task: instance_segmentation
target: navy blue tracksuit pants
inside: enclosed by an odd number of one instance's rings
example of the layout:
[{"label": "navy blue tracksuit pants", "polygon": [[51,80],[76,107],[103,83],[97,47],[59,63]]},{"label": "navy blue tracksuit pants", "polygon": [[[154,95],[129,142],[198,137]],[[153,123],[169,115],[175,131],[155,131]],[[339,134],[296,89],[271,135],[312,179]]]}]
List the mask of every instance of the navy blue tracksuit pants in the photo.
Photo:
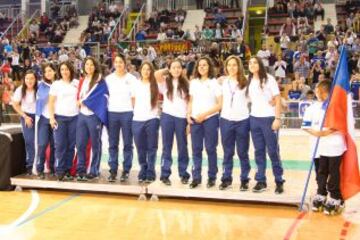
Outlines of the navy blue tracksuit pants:
[{"label": "navy blue tracksuit pants", "polygon": [[101,142],[102,124],[99,118],[94,114],[88,116],[80,113],[78,117],[76,133],[76,144],[78,159],[77,172],[80,176],[86,174],[86,150],[89,139],[91,140],[91,144],[92,156],[90,168],[90,174],[94,176],[99,176],[99,172],[101,157]]},{"label": "navy blue tracksuit pants", "polygon": [[109,159],[108,163],[110,168],[110,173],[117,173],[118,167],[119,143],[120,129],[122,133],[123,145],[123,171],[129,173],[131,169],[132,165],[133,157],[133,141],[132,126],[133,112],[124,112],[120,113],[114,112],[109,112],[108,115],[109,127],[108,125],[109,147]]},{"label": "navy blue tracksuit pants", "polygon": [[254,145],[255,151],[255,161],[258,169],[254,179],[258,182],[262,182],[266,183],[266,149],[271,161],[273,173],[275,178],[275,182],[280,183],[284,182],[283,177],[283,171],[282,164],[280,158],[278,140],[278,132],[272,130],[271,126],[274,120],[274,117],[256,117],[250,116],[250,125],[252,140]]},{"label": "navy blue tracksuit pants", "polygon": [[223,175],[221,181],[227,181],[232,182],[233,160],[234,153],[236,148],[237,154],[240,160],[241,172],[240,180],[243,182],[249,181],[249,173],[251,168],[250,165],[248,151],[249,151],[250,133],[250,122],[249,118],[241,121],[230,121],[220,117],[220,123],[221,139],[224,153],[223,166]]},{"label": "navy blue tracksuit pants", "polygon": [[193,181],[200,181],[201,183],[202,178],[201,174],[202,168],[202,154],[204,142],[205,142],[205,147],[208,157],[208,178],[212,180],[216,180],[216,176],[218,171],[217,162],[217,152],[216,148],[218,143],[219,114],[211,117],[199,124],[194,122],[191,126],[192,152],[193,158],[193,162],[192,175]]},{"label": "navy blue tracksuit pants", "polygon": [[162,139],[163,147],[161,169],[161,174],[160,178],[167,178],[171,175],[172,155],[171,155],[174,139],[174,135],[175,133],[177,143],[178,157],[178,168],[179,176],[182,177],[188,178],[191,176],[187,171],[189,160],[187,145],[187,140],[186,131],[187,121],[185,118],[181,118],[175,117],[165,113],[162,113],[160,123],[162,134]]},{"label": "navy blue tracksuit pants", "polygon": [[53,129],[52,129],[48,119],[43,116],[40,116],[40,118],[37,124],[38,132],[38,137],[37,141],[38,151],[37,172],[39,173],[44,172],[44,165],[46,158],[46,150],[48,145],[50,144],[50,171],[55,173],[54,169],[55,155],[54,157],[55,151],[54,142]]},{"label": "navy blue tracksuit pants", "polygon": [[140,171],[138,177],[138,179],[144,180],[149,179],[155,179],[156,177],[155,167],[156,157],[158,147],[159,127],[159,119],[152,119],[145,121],[133,121],[132,126],[132,130],[134,137],[134,141],[137,149],[138,159],[140,167]]},{"label": "navy blue tracksuit pants", "polygon": [[57,175],[63,174],[67,172],[71,169],[75,151],[76,140],[75,136],[77,124],[77,116],[70,117],[57,115],[55,118],[58,124],[57,129],[54,129],[55,152],[56,170]]},{"label": "navy blue tracksuit pants", "polygon": [[35,155],[35,115],[26,113],[26,115],[32,118],[33,122],[33,126],[31,127],[30,128],[25,125],[25,121],[24,118],[21,117],[21,122],[23,135],[25,143],[26,157],[26,169],[32,169],[34,161]]}]

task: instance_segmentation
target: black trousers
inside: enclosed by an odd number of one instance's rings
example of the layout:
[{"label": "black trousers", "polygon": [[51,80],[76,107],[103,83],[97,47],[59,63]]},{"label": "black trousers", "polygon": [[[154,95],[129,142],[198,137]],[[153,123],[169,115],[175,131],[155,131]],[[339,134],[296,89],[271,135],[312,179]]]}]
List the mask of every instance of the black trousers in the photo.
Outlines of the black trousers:
[{"label": "black trousers", "polygon": [[319,164],[319,168],[317,174],[317,179],[318,189],[317,193],[321,195],[326,196],[328,192],[330,193],[330,197],[337,200],[342,198],[340,190],[340,168],[342,157],[342,156],[331,157],[321,156],[320,155]]}]

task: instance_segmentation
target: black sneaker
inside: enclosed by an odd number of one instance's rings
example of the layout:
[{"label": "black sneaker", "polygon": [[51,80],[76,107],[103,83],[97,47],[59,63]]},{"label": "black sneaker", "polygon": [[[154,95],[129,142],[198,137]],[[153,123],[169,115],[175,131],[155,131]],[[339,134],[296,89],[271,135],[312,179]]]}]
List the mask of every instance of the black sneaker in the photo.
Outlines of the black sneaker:
[{"label": "black sneaker", "polygon": [[193,189],[197,187],[201,182],[202,181],[194,180],[190,183],[190,188]]},{"label": "black sneaker", "polygon": [[324,214],[327,215],[336,215],[341,213],[345,206],[343,201],[339,199],[340,200],[332,199],[334,198],[329,198],[326,203],[324,207]]},{"label": "black sneaker", "polygon": [[128,173],[124,171],[123,171],[120,177],[120,182],[126,182],[127,181],[129,177],[129,173]]},{"label": "black sneaker", "polygon": [[181,183],[185,185],[188,184],[189,180],[189,177],[181,177]]},{"label": "black sneaker", "polygon": [[172,185],[171,184],[171,182],[169,178],[162,178],[161,181],[162,183],[168,186]]},{"label": "black sneaker", "polygon": [[146,183],[150,184],[151,183],[155,181],[155,178],[150,177],[146,179],[145,182]]},{"label": "black sneaker", "polygon": [[39,172],[38,174],[38,178],[42,180],[45,179],[45,175],[44,172]]},{"label": "black sneaker", "polygon": [[212,179],[208,179],[207,184],[207,188],[210,188],[215,186],[216,180]]},{"label": "black sneaker", "polygon": [[147,179],[139,178],[138,177],[138,182],[139,184],[143,184],[146,180]]},{"label": "black sneaker", "polygon": [[312,211],[315,212],[322,212],[324,208],[326,201],[326,197],[322,195],[318,194],[316,194],[312,202]]},{"label": "black sneaker", "polygon": [[93,180],[99,178],[97,176],[90,173],[91,174],[87,174],[86,177],[87,180]]},{"label": "black sneaker", "polygon": [[257,182],[257,183],[253,189],[252,190],[254,193],[258,193],[263,192],[267,190],[267,184],[263,182]]},{"label": "black sneaker", "polygon": [[283,182],[278,182],[277,184],[276,182],[275,194],[282,194],[284,191],[283,184],[284,186]]},{"label": "black sneaker", "polygon": [[57,174],[57,177],[58,181],[64,181],[65,173],[60,173],[62,174]]},{"label": "black sneaker", "polygon": [[110,173],[109,177],[108,178],[108,182],[115,182],[116,180],[116,178],[117,174],[115,173]]},{"label": "black sneaker", "polygon": [[248,191],[249,189],[249,182],[247,181],[241,181],[240,190],[240,191],[245,192],[243,191]]},{"label": "black sneaker", "polygon": [[86,174],[79,174],[77,177],[77,181],[80,182],[86,182],[87,180],[86,176],[84,175]]},{"label": "black sneaker", "polygon": [[33,175],[32,170],[32,168],[30,168],[26,170],[26,176],[32,176]]},{"label": "black sneaker", "polygon": [[74,179],[74,177],[69,173],[71,172],[67,172],[65,175],[64,180],[69,181],[75,180]]},{"label": "black sneaker", "polygon": [[231,186],[232,182],[230,181],[221,181],[223,182],[219,185],[219,189],[221,190],[224,190]]}]

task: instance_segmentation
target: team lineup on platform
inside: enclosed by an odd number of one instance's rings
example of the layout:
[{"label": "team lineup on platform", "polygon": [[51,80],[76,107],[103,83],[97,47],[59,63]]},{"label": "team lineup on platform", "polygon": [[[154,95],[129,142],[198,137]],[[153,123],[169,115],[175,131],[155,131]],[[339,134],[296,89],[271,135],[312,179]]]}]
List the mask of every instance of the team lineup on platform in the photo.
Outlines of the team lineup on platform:
[{"label": "team lineup on platform", "polygon": [[[78,182],[100,177],[101,143],[102,128],[106,127],[108,131],[109,149],[109,182],[116,181],[118,171],[119,139],[122,131],[123,149],[123,164],[120,181],[127,182],[133,161],[133,140],[136,147],[140,170],[138,176],[139,183],[150,183],[156,180],[155,166],[160,126],[162,142],[161,167],[160,180],[166,185],[171,185],[172,150],[175,134],[178,154],[178,174],[183,184],[189,184],[190,174],[187,170],[189,163],[189,155],[187,143],[187,133],[191,134],[192,166],[190,188],[195,188],[202,183],[202,152],[205,145],[208,161],[208,169],[207,188],[215,187],[218,170],[217,163],[217,151],[219,128],[224,155],[222,164],[223,170],[219,189],[223,190],[231,186],[233,179],[233,158],[236,150],[240,163],[240,191],[248,191],[250,178],[249,148],[251,135],[255,151],[255,160],[257,167],[255,177],[256,185],[252,188],[252,192],[262,192],[267,189],[266,168],[266,152],[270,158],[276,185],[275,194],[284,193],[283,169],[279,153],[278,132],[281,125],[281,104],[279,87],[274,77],[268,74],[261,60],[253,56],[249,62],[249,76],[245,76],[241,60],[235,56],[228,57],[224,64],[225,76],[216,79],[212,60],[205,56],[199,58],[194,68],[193,79],[189,81],[184,77],[182,61],[178,59],[173,60],[166,69],[155,70],[151,63],[144,61],[140,68],[140,80],[126,72],[126,58],[118,53],[112,61],[115,71],[106,77],[102,76],[97,60],[91,56],[85,59],[83,69],[84,77],[79,81],[74,78],[73,66],[68,62],[63,62],[56,66],[49,64],[43,65],[43,78],[40,82],[33,71],[25,72],[23,84],[16,91],[13,98],[14,109],[20,114],[26,149],[26,163],[27,173],[31,175],[34,163],[39,179],[45,179],[44,166],[46,155],[46,148],[50,144],[50,171],[55,174],[60,181],[73,179],[70,169],[74,168],[73,160],[76,148],[77,162],[75,168]],[[339,206],[342,201],[338,178],[331,177],[328,183],[328,175],[339,176],[339,167],[342,155],[346,150],[346,145],[341,134],[330,129],[322,130],[318,118],[324,115],[323,102],[327,99],[331,84],[325,81],[318,84],[316,92],[319,102],[309,107],[304,116],[303,127],[310,134],[321,138],[315,163],[318,187],[319,203],[323,207],[329,190],[331,204]],[[159,117],[159,94],[163,95],[162,113]],[[87,144],[91,144],[91,160],[87,162]],[[327,162],[334,159],[336,164],[328,166]]]}]

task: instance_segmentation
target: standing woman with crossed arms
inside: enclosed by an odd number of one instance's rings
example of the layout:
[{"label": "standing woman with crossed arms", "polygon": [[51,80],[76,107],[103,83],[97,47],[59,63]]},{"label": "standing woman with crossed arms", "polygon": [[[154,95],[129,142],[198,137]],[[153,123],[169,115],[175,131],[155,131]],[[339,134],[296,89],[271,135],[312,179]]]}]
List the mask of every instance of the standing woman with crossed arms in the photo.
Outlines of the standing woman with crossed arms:
[{"label": "standing woman with crossed arms", "polygon": [[[255,150],[255,161],[258,169],[254,179],[258,182],[253,189],[253,192],[262,192],[267,189],[266,172],[266,149],[272,164],[272,168],[275,179],[276,186],[275,193],[279,194],[283,193],[283,170],[279,152],[278,137],[278,131],[281,125],[281,120],[280,116],[281,112],[281,105],[280,92],[276,81],[273,76],[267,74],[265,67],[259,57],[252,57],[249,62],[249,70],[248,85],[246,91],[246,95],[249,96],[251,102],[250,125],[251,135]],[[275,106],[273,105],[273,101],[275,101]]]},{"label": "standing woman with crossed arms", "polygon": [[207,187],[210,188],[215,186],[218,169],[217,164],[217,152],[216,148],[218,144],[219,112],[222,106],[221,99],[221,88],[215,78],[214,66],[210,58],[206,57],[201,57],[197,62],[194,69],[194,78],[190,82],[190,91],[189,89],[190,98],[188,106],[188,112],[187,116],[188,122],[191,126],[191,134],[193,159],[192,180],[189,188],[196,188],[202,181],[202,153],[204,142],[208,158],[208,176]]},{"label": "standing woman with crossed arms", "polygon": [[74,70],[72,64],[68,61],[60,63],[59,68],[59,72],[60,80],[56,81],[51,85],[49,93],[49,100],[48,104],[50,120],[50,124],[54,130],[55,152],[55,156],[56,174],[59,181],[68,180],[74,180],[70,173],[74,157],[76,140],[75,136],[78,116],[79,111],[77,99],[78,84],[78,80],[74,79]]},{"label": "standing woman with crossed arms", "polygon": [[[174,141],[174,133],[176,137],[178,156],[178,171],[182,184],[187,184],[190,177],[190,175],[187,171],[189,160],[187,145],[187,134],[186,136],[187,121],[186,117],[187,113],[187,107],[189,99],[189,84],[187,79],[183,75],[183,69],[181,60],[175,59],[169,64],[169,70],[165,69],[159,70],[154,73],[159,86],[160,93],[164,95],[163,108],[160,120],[160,124],[162,132],[162,136],[163,150],[161,160],[161,173],[160,180],[166,185],[171,185],[171,182],[169,178],[171,174],[172,158],[172,149]],[[167,72],[168,74],[164,81],[164,76]]]}]

